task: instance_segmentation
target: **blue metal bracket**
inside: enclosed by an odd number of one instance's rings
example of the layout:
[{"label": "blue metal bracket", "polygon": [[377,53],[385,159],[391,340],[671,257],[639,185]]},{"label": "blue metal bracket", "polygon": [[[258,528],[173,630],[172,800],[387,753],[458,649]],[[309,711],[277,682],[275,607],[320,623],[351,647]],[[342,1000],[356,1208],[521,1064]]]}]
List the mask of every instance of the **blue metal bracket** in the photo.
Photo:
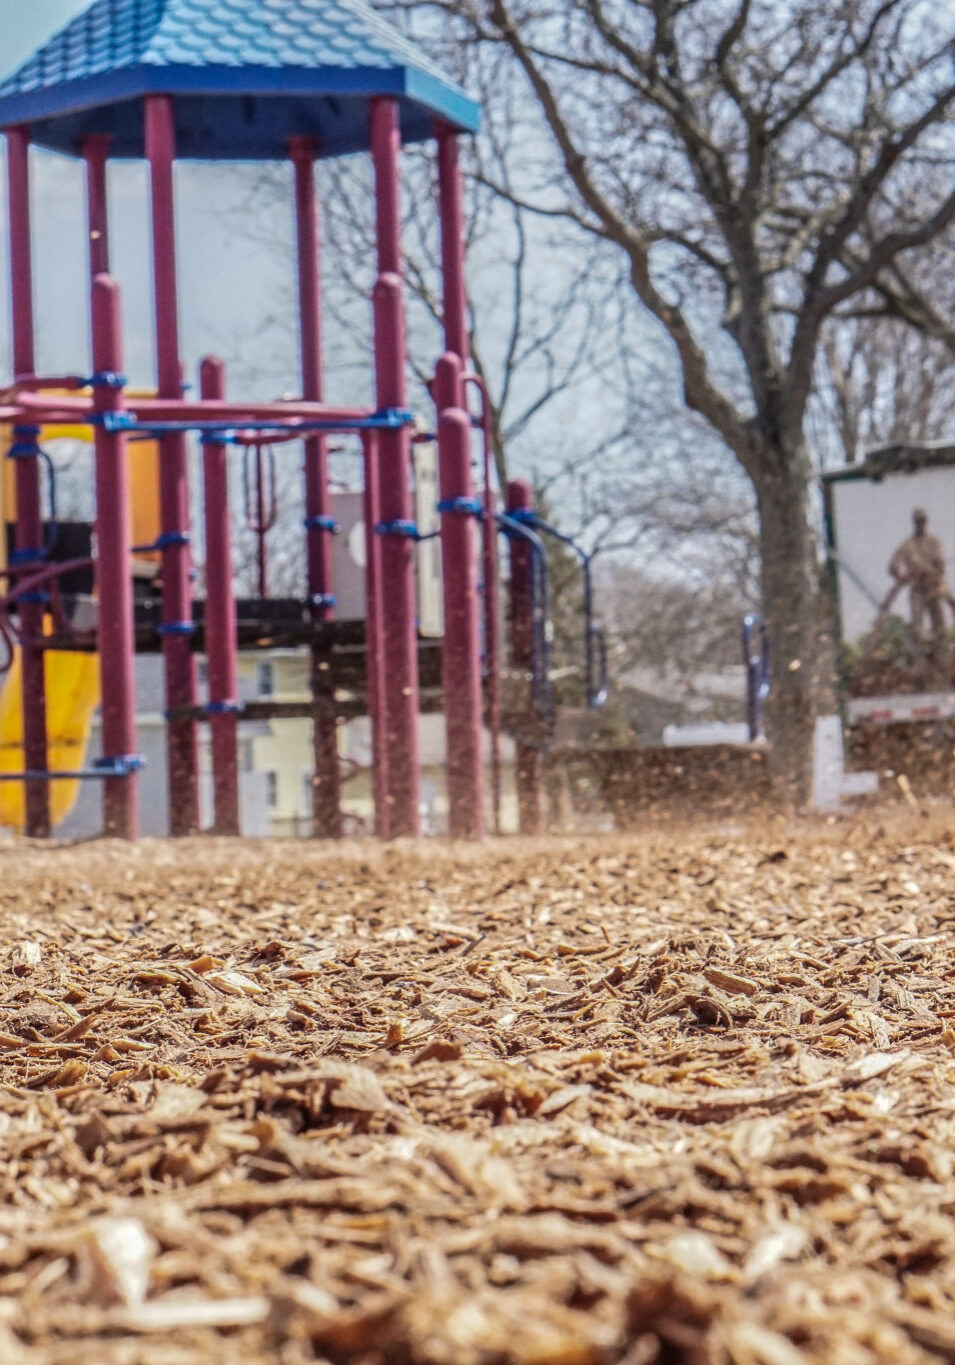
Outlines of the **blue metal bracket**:
[{"label": "blue metal bracket", "polygon": [[337,536],[340,532],[341,528],[334,518],[330,516],[318,515],[305,517],[303,521],[304,528],[308,530],[321,530]]},{"label": "blue metal bracket", "polygon": [[118,756],[104,756],[94,761],[94,768],[98,776],[107,777],[128,777],[146,767],[146,759],[140,755],[120,755]]},{"label": "blue metal bracket", "polygon": [[171,531],[160,534],[151,548],[158,550],[174,547],[181,547],[190,544],[191,538],[189,532],[175,531]]},{"label": "blue metal bracket", "polygon": [[103,430],[111,434],[115,434],[132,431],[149,430],[148,427],[141,426],[135,414],[127,411],[108,412],[89,414],[86,420],[95,425],[101,426]]},{"label": "blue metal bracket", "polygon": [[483,518],[485,509],[482,501],[477,498],[460,496],[439,501],[437,505],[437,512],[444,514],[456,514],[473,516],[479,519]]},{"label": "blue metal bracket", "polygon": [[376,535],[388,535],[402,537],[417,541],[421,539],[421,534],[415,521],[403,519],[395,519],[388,521],[383,521],[376,524],[374,530]]},{"label": "blue metal bracket", "polygon": [[233,700],[222,700],[220,701],[211,701],[207,703],[204,709],[208,716],[238,715],[243,709],[241,704]]},{"label": "blue metal bracket", "polygon": [[513,509],[505,513],[509,519],[520,524],[529,526],[535,529],[550,529],[534,509],[524,508]]},{"label": "blue metal bracket", "polygon": [[15,549],[10,557],[10,561],[11,565],[15,565],[37,563],[45,561],[47,554],[46,549],[33,547],[25,547],[21,549]]},{"label": "blue metal bracket", "polygon": [[310,606],[320,608],[332,608],[336,605],[337,599],[334,594],[322,593],[311,594],[308,600]]},{"label": "blue metal bracket", "polygon": [[181,621],[158,624],[156,628],[157,633],[161,636],[183,636],[195,634],[197,628],[195,623],[191,621]]},{"label": "blue metal bracket", "polygon": [[96,372],[84,381],[84,387],[99,388],[118,390],[124,389],[128,381],[126,376],[113,371],[105,370]]}]

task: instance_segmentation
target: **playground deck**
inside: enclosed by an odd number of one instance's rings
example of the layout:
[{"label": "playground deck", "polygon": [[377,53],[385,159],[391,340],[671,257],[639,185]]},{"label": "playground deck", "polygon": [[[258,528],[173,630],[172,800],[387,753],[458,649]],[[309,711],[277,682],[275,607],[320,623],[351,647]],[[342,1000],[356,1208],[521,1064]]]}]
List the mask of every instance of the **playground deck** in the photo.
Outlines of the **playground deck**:
[{"label": "playground deck", "polygon": [[955,1181],[952,1177],[955,985],[952,975],[955,838],[931,819],[871,816],[870,822],[677,831],[642,837],[505,843],[488,847],[179,843],[47,849],[0,843],[0,1358],[18,1362],[362,1361],[365,1365],[650,1365],[796,1365],[800,1362],[923,1362],[955,1359]]}]

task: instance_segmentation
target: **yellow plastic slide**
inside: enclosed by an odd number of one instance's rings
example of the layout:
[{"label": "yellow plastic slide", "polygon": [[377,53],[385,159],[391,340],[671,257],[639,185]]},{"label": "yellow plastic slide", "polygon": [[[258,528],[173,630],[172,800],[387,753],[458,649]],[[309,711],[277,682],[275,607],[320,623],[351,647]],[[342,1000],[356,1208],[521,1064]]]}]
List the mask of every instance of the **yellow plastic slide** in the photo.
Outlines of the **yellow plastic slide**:
[{"label": "yellow plastic slide", "polygon": [[[48,761],[52,771],[74,771],[84,766],[92,719],[100,700],[98,655],[50,651],[45,657],[47,704]],[[128,451],[133,544],[152,544],[159,535],[158,446],[155,441],[129,442]],[[11,669],[0,677],[0,773],[24,771],[20,656],[17,650]],[[8,428],[0,428],[0,570],[6,567],[6,524],[14,518],[15,497],[13,461],[1,459],[13,436]],[[0,826],[23,830],[25,823],[25,798],[24,783],[0,781]],[[50,790],[51,821],[55,825],[66,818],[74,806],[80,791],[80,780],[51,782]],[[45,426],[40,441],[68,439],[92,442],[90,426]],[[0,591],[5,591],[6,583],[0,579]],[[156,559],[155,553],[142,558]]]},{"label": "yellow plastic slide", "polygon": [[[48,760],[52,771],[74,771],[84,766],[92,719],[99,702],[99,660],[96,654],[51,652],[45,655],[47,704]],[[23,717],[21,703],[21,658],[18,650],[0,691],[0,772],[23,772]],[[25,823],[25,792],[23,783],[0,781],[0,825],[22,831]],[[66,818],[79,798],[80,781],[63,781],[50,783],[51,818],[54,825]]]}]

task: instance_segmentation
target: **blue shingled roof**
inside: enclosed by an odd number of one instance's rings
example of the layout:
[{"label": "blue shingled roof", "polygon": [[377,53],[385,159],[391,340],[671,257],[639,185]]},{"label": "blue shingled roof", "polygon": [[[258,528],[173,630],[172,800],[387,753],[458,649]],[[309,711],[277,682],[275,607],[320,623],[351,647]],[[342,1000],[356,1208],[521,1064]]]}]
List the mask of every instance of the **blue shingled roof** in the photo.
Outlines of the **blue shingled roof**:
[{"label": "blue shingled roof", "polygon": [[181,156],[204,158],[282,157],[287,137],[303,133],[317,138],[322,155],[335,155],[367,147],[367,100],[374,95],[395,95],[399,100],[403,138],[409,142],[429,137],[435,115],[468,132],[477,128],[478,108],[419,48],[390,26],[362,0],[97,0],[0,85],[0,127],[29,123],[37,143],[75,154],[88,132],[110,133],[115,156],[143,155],[142,96],[151,92],[176,95],[178,151]]}]

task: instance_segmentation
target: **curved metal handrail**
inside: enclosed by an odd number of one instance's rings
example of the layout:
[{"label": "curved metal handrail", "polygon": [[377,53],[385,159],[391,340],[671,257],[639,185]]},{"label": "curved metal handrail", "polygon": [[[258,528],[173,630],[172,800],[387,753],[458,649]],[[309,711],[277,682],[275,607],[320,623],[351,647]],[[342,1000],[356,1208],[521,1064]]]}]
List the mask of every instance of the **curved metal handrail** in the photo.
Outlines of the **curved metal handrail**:
[{"label": "curved metal handrail", "polygon": [[[742,620],[742,644],[747,683],[747,720],[750,741],[755,742],[764,738],[763,719],[763,709],[771,691],[771,644],[768,630],[762,617],[757,613],[748,613]],[[753,642],[758,635],[759,653],[754,653]]]}]

